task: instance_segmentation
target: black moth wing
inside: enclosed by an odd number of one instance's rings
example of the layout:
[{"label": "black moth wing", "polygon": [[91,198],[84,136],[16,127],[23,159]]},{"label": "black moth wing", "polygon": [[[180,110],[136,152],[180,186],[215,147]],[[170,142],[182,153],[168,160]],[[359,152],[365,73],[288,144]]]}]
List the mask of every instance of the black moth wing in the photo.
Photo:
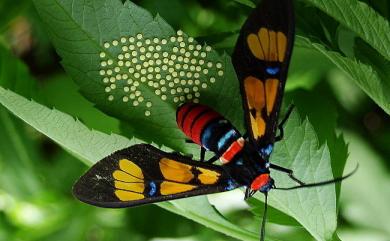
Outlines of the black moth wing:
[{"label": "black moth wing", "polygon": [[73,188],[73,195],[83,202],[97,206],[114,208],[129,207],[199,195],[221,192],[233,189],[239,186],[228,176],[222,167],[210,164],[201,163],[184,156],[172,153],[166,153],[150,145],[144,144],[139,144],[116,152],[98,162],[85,173],[76,183]]},{"label": "black moth wing", "polygon": [[275,142],[276,131],[281,104],[294,40],[294,13],[292,0],[263,0],[254,10],[241,29],[239,38],[236,44],[232,59],[234,67],[240,83],[240,88],[245,115],[245,122],[250,140],[260,148]]}]

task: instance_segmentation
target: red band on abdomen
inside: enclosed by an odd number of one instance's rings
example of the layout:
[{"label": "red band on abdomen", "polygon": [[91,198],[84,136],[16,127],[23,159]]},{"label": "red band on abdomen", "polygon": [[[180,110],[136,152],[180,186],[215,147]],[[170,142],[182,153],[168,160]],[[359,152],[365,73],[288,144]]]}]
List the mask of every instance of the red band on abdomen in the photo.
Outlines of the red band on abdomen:
[{"label": "red band on abdomen", "polygon": [[206,125],[212,121],[221,117],[218,113],[214,111],[209,111],[211,112],[208,112],[203,115],[198,119],[196,121],[193,125],[191,129],[192,129],[190,134],[193,141],[198,144],[201,145],[201,136],[202,132],[206,126]]},{"label": "red band on abdomen", "polygon": [[[207,112],[208,107],[204,106],[196,106],[195,108],[191,109],[189,113],[185,116],[182,129],[183,129],[183,132],[189,137],[191,137],[191,130],[195,120],[199,117],[202,113]],[[207,115],[207,113],[204,114]]]},{"label": "red band on abdomen", "polygon": [[180,129],[183,129],[182,126],[184,116],[186,115],[190,108],[193,108],[194,104],[192,103],[186,103],[179,107],[179,109],[177,111],[176,120],[177,124]]}]

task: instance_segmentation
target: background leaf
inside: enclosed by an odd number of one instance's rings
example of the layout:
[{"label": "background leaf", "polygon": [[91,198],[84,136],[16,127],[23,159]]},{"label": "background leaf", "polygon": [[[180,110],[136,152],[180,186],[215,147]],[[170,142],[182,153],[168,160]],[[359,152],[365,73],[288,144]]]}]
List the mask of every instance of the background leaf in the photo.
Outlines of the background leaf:
[{"label": "background leaf", "polygon": [[390,60],[390,26],[387,20],[382,17],[365,3],[357,0],[331,0],[327,1],[315,0],[306,0],[337,20],[342,24],[350,29],[374,48],[383,56],[388,60]]},{"label": "background leaf", "polygon": [[[219,56],[210,46],[203,46],[180,31],[176,33],[159,15],[154,18],[145,10],[128,1],[123,4],[118,0],[108,1],[101,0],[90,2],[79,2],[74,6],[71,1],[48,1],[35,1],[36,6],[42,18],[47,25],[54,44],[62,59],[63,66],[81,88],[82,93],[100,109],[138,128],[133,128],[133,133],[127,133],[128,136],[134,135],[145,140],[157,142],[178,150],[184,150],[184,143],[176,141],[185,137],[177,128],[174,117],[177,106],[187,100],[198,99],[221,111],[241,128],[242,118],[237,119],[234,110],[239,110],[238,85],[229,56]],[[74,9],[88,9],[87,12],[75,12]],[[214,98],[222,98],[224,102],[214,102]],[[233,107],[226,109],[225,105]],[[51,14],[55,12],[56,18]]]},{"label": "background leaf", "polygon": [[233,0],[239,3],[250,7],[253,8],[256,6],[251,0]]},{"label": "background leaf", "polygon": [[27,97],[31,97],[35,94],[37,89],[36,85],[36,81],[31,77],[27,68],[21,61],[16,59],[5,47],[0,45],[0,84],[2,87],[11,89],[18,93],[23,95]]},{"label": "background leaf", "polygon": [[389,84],[385,82],[373,68],[369,65],[362,63],[357,60],[341,56],[341,54],[334,51],[329,51],[325,49],[325,47],[320,44],[314,43],[306,38],[298,38],[296,43],[300,46],[304,46],[314,48],[323,54],[333,62],[337,66],[347,74],[350,78],[354,80],[357,85],[363,90],[384,110],[390,115],[390,98],[389,94],[390,88]]}]

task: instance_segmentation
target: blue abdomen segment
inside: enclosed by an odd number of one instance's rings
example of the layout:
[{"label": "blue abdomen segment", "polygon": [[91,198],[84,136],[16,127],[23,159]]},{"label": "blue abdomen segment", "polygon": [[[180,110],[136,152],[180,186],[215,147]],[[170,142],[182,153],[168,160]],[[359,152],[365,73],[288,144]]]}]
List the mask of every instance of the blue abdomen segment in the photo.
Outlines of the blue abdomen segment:
[{"label": "blue abdomen segment", "polygon": [[224,119],[222,120],[217,120],[207,125],[203,131],[201,137],[201,142],[202,146],[209,150],[214,152],[217,154],[221,154],[225,152],[230,146],[236,140],[241,137],[240,133],[231,125],[231,123]]},{"label": "blue abdomen segment", "polygon": [[231,143],[232,140],[237,140],[238,136],[239,137],[237,133],[234,129],[231,129],[222,136],[221,137],[218,142],[218,150],[222,150],[224,146],[228,143]]}]

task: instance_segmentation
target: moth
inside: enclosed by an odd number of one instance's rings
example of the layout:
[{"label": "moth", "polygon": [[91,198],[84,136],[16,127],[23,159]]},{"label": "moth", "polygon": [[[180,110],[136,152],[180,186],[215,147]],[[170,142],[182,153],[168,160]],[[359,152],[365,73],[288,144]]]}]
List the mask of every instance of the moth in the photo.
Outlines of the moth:
[{"label": "moth", "polygon": [[[185,103],[178,107],[176,115],[177,125],[190,140],[201,147],[201,160],[195,161],[181,154],[164,152],[148,144],[139,144],[116,152],[98,162],[83,175],[74,186],[73,193],[79,200],[92,205],[109,208],[122,208],[194,196],[228,191],[241,187],[246,187],[245,199],[259,191],[265,195],[265,217],[267,208],[267,195],[270,190],[275,189],[287,190],[324,185],[341,181],[350,175],[318,183],[306,184],[294,176],[292,170],[270,163],[270,158],[275,143],[283,138],[283,126],[292,111],[291,107],[280,124],[279,117],[288,70],[294,42],[294,10],[292,0],[263,0],[253,11],[242,27],[232,58],[233,63],[239,82],[244,114],[245,125],[247,133],[242,134],[224,117],[206,105],[194,103]],[[271,169],[287,173],[298,185],[290,188],[277,188],[270,174]],[[214,157],[205,161],[205,151],[214,152]],[[264,217],[261,229],[261,240],[264,240],[265,226]],[[219,159],[222,165],[215,164]]]}]

